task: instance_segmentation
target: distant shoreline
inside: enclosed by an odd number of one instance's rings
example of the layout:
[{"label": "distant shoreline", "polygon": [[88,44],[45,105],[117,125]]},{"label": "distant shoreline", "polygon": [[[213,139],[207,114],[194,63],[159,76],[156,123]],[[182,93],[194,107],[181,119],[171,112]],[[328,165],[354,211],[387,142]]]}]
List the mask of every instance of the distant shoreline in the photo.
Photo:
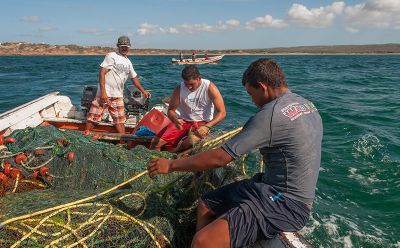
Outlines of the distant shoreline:
[{"label": "distant shoreline", "polygon": [[[217,50],[207,50],[209,55],[283,55],[400,55],[400,43],[394,43],[392,44],[351,45],[316,46],[282,47],[275,48],[257,49],[239,49]],[[95,46],[61,45],[55,45],[20,42],[6,42],[0,44],[0,56],[53,56],[86,55],[99,56],[116,50],[116,48]],[[190,57],[193,51],[197,54],[198,57],[202,57],[206,51],[204,50],[193,50],[185,49],[181,50],[175,49],[150,49],[132,49],[128,55],[154,55],[177,56],[181,51],[186,57]]]},{"label": "distant shoreline", "polygon": [[[349,55],[361,55],[359,56],[366,55],[364,56],[371,55],[400,55],[400,52],[396,53],[234,53],[226,54],[222,53],[214,54],[208,53],[209,56],[216,56],[220,55],[229,56],[261,56],[265,55],[276,56],[325,56],[323,55],[330,56],[341,55],[345,56]],[[78,54],[66,53],[32,54],[21,54],[23,53],[15,54],[1,54],[0,52],[0,57],[5,56],[103,56],[107,53],[91,54]],[[153,54],[143,53],[134,53],[130,52],[127,56],[174,56],[178,57],[180,54],[167,54],[163,53],[157,54],[151,53]],[[185,59],[190,58],[190,54],[184,54]],[[197,58],[204,57],[204,54],[197,54]]]}]

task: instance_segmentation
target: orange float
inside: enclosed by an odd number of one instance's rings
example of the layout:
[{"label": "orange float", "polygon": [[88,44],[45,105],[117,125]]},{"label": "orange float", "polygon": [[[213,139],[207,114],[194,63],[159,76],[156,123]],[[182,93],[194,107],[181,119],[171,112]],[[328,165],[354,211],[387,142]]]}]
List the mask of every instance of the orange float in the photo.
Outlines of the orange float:
[{"label": "orange float", "polygon": [[25,162],[27,160],[27,156],[23,153],[19,154],[15,157],[15,163],[20,164],[22,163],[20,162]]}]

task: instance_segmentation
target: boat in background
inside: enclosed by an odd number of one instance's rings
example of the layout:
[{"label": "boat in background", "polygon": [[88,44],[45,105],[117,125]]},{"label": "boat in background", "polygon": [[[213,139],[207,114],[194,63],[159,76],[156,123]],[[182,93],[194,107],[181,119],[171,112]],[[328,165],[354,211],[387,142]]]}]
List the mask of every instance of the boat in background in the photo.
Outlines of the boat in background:
[{"label": "boat in background", "polygon": [[224,56],[225,55],[220,55],[216,56],[211,56],[207,58],[209,59],[203,58],[197,58],[193,61],[190,57],[190,59],[184,59],[181,61],[180,59],[172,58],[171,63],[172,61],[172,64],[184,65],[201,64],[214,64],[220,62]]}]

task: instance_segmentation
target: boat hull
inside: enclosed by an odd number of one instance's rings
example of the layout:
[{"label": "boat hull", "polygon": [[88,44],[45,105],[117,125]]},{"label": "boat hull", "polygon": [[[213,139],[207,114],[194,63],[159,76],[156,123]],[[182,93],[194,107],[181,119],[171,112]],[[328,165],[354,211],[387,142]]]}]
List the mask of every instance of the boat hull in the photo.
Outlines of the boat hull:
[{"label": "boat hull", "polygon": [[171,62],[174,64],[181,65],[185,65],[202,64],[208,64],[219,63],[222,59],[225,56],[223,55],[219,55],[221,56],[217,56],[209,57],[209,59],[202,58],[198,58],[193,61],[192,59],[185,59],[181,61],[181,60],[176,59],[172,59]]}]

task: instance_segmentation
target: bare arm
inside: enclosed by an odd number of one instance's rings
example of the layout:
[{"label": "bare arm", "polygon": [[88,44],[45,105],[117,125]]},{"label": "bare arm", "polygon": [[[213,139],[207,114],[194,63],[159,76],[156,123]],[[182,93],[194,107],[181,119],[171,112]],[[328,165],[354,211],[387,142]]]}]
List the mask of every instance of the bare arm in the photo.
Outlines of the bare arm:
[{"label": "bare arm", "polygon": [[214,83],[210,83],[209,90],[208,88],[208,93],[214,105],[217,112],[217,113],[211,121],[207,123],[207,126],[212,127],[219,123],[222,120],[226,117],[226,112],[224,102],[222,96],[217,88]]},{"label": "bare arm", "polygon": [[132,83],[134,84],[136,88],[140,90],[145,97],[148,98],[149,96],[149,92],[146,91],[142,86],[140,82],[137,77],[133,77],[135,78],[131,78]]},{"label": "bare arm", "polygon": [[182,123],[181,122],[177,117],[175,112],[178,107],[180,103],[180,86],[178,85],[174,90],[171,97],[167,114],[170,120],[175,124],[178,129],[179,129],[183,128],[181,127]]},{"label": "bare arm", "polygon": [[206,170],[220,167],[224,166],[234,160],[225,150],[221,148],[212,149],[195,155],[187,158],[183,158],[175,160],[171,160],[163,158],[155,159],[148,165],[147,170],[152,178],[158,174],[166,174],[175,171],[202,171]]},{"label": "bare arm", "polygon": [[105,75],[111,70],[103,67],[100,67],[99,74],[99,82],[101,95],[101,99],[103,102],[104,103],[108,102],[108,98],[105,87]]},{"label": "bare arm", "polygon": [[214,115],[213,119],[204,126],[202,126],[196,130],[196,134],[200,137],[204,138],[209,132],[211,127],[215,126],[217,124],[226,117],[226,112],[224,102],[222,96],[219,91],[217,87],[212,83],[211,83],[208,90],[208,94],[212,101],[214,105],[217,112],[218,113]]}]

